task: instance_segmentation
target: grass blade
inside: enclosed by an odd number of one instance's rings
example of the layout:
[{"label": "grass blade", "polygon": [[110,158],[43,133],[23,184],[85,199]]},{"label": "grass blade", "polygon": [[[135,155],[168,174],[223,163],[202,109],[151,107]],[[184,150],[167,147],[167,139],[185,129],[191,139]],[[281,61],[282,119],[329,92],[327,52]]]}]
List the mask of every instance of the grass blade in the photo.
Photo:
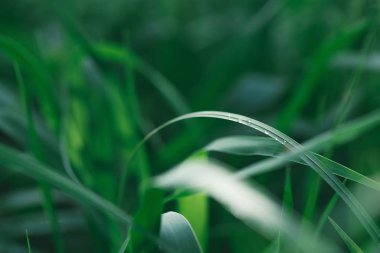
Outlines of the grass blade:
[{"label": "grass blade", "polygon": [[[31,97],[26,87],[18,64],[15,64],[15,69],[17,81],[19,86],[20,94],[22,100],[27,122],[28,130],[28,140],[29,148],[34,154],[37,159],[41,161],[43,160],[43,155],[41,146],[38,137],[35,125],[34,120],[31,104]],[[52,192],[51,188],[47,185],[43,183],[39,183],[41,192],[43,199],[43,206],[46,212],[51,225],[51,228],[53,232],[53,240],[56,253],[62,253],[65,251],[64,248],[63,236],[60,227],[56,210],[55,205],[53,201]]]},{"label": "grass blade", "polygon": [[[116,206],[112,203],[80,185],[70,180],[64,176],[41,164],[34,158],[27,154],[21,153],[0,143],[0,162],[3,167],[14,172],[17,172],[37,180],[42,181],[62,191],[78,202],[79,204],[87,206],[93,209],[95,209],[116,219],[127,227],[134,225],[136,230],[140,230],[140,233],[144,233],[146,238],[159,245],[160,239],[156,236],[142,227],[137,222],[133,223],[132,217]],[[164,249],[171,253],[175,253],[170,248]]]},{"label": "grass blade", "polygon": [[176,90],[175,86],[160,73],[147,63],[135,55],[131,52],[111,44],[101,43],[103,44],[97,43],[99,44],[93,44],[91,45],[96,55],[103,59],[115,61],[123,64],[127,63],[132,65],[133,69],[134,68],[146,77],[151,83],[160,93],[168,102],[175,111],[179,114],[189,113],[190,109],[182,95]]},{"label": "grass blade", "polygon": [[28,234],[28,232],[29,231],[25,230],[27,243],[28,253],[32,253],[30,242]]},{"label": "grass blade", "polygon": [[207,252],[208,227],[209,211],[208,196],[203,193],[197,193],[189,196],[183,197],[178,199],[178,209],[181,214],[188,220],[194,230],[194,232],[199,240],[200,244],[205,252]]},{"label": "grass blade", "polygon": [[35,159],[29,155],[19,152],[0,143],[0,161],[3,167],[12,171],[17,172],[37,180],[43,181],[61,190],[80,203],[89,205],[98,210],[110,214],[126,225],[130,225],[132,222],[132,218],[123,211],[104,199],[83,187],[73,182],[67,178],[49,168],[42,165]]},{"label": "grass blade", "polygon": [[308,101],[313,92],[317,87],[318,81],[326,70],[329,65],[330,60],[338,51],[347,47],[355,41],[368,25],[368,23],[362,20],[345,28],[344,29],[330,37],[318,48],[306,74],[304,78],[297,87],[297,93],[296,91],[288,104],[281,113],[278,120],[278,129],[287,132],[289,127],[289,124],[294,121],[301,112],[304,106]]},{"label": "grass blade", "polygon": [[333,219],[329,217],[328,219],[334,228],[341,238],[345,243],[350,250],[351,253],[364,253],[364,251],[350,238],[347,234]]},{"label": "grass blade", "polygon": [[55,87],[51,83],[51,78],[47,69],[43,67],[44,65],[42,61],[37,57],[32,54],[28,49],[24,47],[16,41],[11,38],[4,36],[0,35],[0,50],[6,53],[11,60],[18,63],[20,67],[26,70],[33,84],[33,88],[28,89],[32,94],[38,96],[39,104],[49,126],[55,131],[58,129],[59,110],[55,99],[53,87]]},{"label": "grass blade", "polygon": [[[244,136],[232,136],[228,137],[225,137],[215,140],[202,149],[208,151],[212,151],[238,155],[250,156],[254,155],[271,156],[281,156],[281,151],[284,151],[282,145],[274,140],[268,137]],[[319,160],[331,173],[350,180],[376,190],[380,191],[380,183],[353,170],[347,167],[316,153],[313,153]],[[290,159],[288,160],[307,165],[304,161],[297,159]],[[282,156],[285,158],[286,154]],[[311,206],[309,209],[313,209]]]}]

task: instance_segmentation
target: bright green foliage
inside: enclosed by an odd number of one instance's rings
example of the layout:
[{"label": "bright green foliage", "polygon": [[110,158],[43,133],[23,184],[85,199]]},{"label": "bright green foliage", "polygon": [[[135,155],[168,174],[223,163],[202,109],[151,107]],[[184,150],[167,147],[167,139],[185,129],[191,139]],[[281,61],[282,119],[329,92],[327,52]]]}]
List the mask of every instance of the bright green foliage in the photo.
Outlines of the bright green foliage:
[{"label": "bright green foliage", "polygon": [[178,208],[181,214],[188,220],[192,227],[199,240],[200,244],[206,253],[208,236],[209,214],[209,202],[207,194],[198,193],[196,194],[184,197],[178,199]]},{"label": "bright green foliage", "polygon": [[379,4],[375,1],[280,0],[234,1],[191,0],[185,1],[155,0],[126,1],[122,0],[28,1],[0,0],[0,253],[32,252],[156,253],[225,253],[362,252],[379,253],[380,229],[379,195],[380,125]]}]

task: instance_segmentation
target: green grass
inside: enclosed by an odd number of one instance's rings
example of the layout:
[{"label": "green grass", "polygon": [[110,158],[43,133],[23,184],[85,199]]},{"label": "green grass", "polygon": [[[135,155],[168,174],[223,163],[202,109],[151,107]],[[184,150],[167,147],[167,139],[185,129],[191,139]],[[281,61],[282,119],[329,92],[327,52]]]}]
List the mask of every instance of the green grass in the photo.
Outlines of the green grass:
[{"label": "green grass", "polygon": [[380,247],[379,176],[380,114],[378,4],[370,1],[353,0],[333,2],[324,0],[244,1],[112,1],[106,4],[96,1],[28,1],[24,3],[5,0],[0,5],[0,252],[51,252],[188,253],[229,252],[240,253],[263,252],[378,252]]},{"label": "green grass", "polygon": [[27,230],[25,231],[26,233],[26,237],[27,243],[28,253],[32,253],[31,247],[29,239]]}]

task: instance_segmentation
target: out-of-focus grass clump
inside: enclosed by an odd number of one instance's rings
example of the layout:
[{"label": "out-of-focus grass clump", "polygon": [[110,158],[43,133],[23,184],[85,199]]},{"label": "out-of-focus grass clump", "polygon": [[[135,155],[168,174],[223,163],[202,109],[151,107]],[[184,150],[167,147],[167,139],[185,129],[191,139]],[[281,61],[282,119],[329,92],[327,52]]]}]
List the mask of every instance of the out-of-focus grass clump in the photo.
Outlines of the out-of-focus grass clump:
[{"label": "out-of-focus grass clump", "polygon": [[170,252],[192,253],[223,252],[245,253],[252,252],[379,252],[380,248],[380,156],[380,101],[379,4],[375,1],[354,0],[344,1],[308,0],[226,1],[113,0],[49,1],[39,0],[19,1],[1,0],[0,8],[0,253],[27,252],[120,252],[137,253]]}]

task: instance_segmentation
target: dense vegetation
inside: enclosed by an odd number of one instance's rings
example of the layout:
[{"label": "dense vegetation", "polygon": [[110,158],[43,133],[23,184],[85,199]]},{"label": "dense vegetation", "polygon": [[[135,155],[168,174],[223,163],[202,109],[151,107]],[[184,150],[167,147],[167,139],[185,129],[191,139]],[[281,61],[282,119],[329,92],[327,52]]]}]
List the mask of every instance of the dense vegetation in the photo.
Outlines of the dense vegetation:
[{"label": "dense vegetation", "polygon": [[200,0],[174,1],[166,0],[112,1],[88,0],[75,1],[1,0],[0,8],[0,252],[57,252],[127,252],[131,253],[170,252],[192,253],[223,252],[247,253],[256,252],[380,252],[380,144],[380,104],[379,3],[369,0],[328,1],[324,0],[262,0],[252,1]]}]

